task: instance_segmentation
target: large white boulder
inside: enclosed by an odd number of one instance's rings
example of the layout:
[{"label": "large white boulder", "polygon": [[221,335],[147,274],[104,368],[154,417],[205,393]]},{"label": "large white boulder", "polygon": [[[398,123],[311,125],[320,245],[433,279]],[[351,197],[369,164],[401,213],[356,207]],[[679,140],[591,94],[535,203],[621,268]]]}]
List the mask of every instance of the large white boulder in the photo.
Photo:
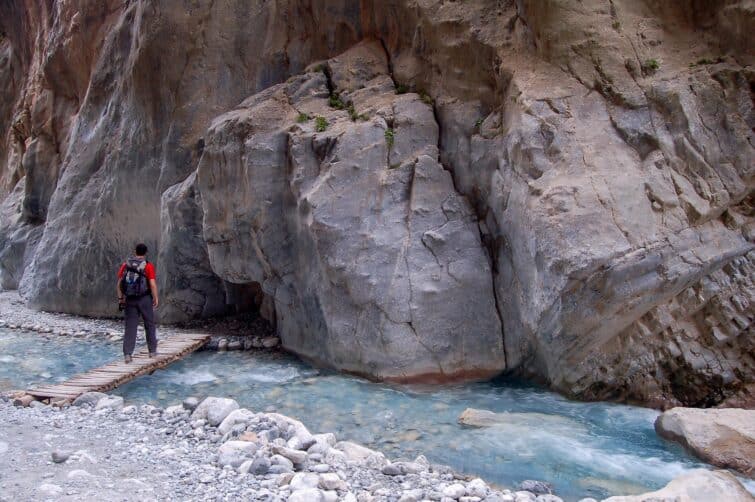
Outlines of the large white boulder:
[{"label": "large white boulder", "polygon": [[610,497],[603,502],[687,502],[753,502],[753,497],[732,474],[726,471],[711,471],[703,469],[697,469],[676,477],[663,488],[653,492],[632,496],[622,496]]},{"label": "large white boulder", "polygon": [[701,459],[719,467],[735,469],[750,477],[755,476],[755,410],[735,409],[736,408],[719,409],[674,408],[663,413],[656,419],[655,426],[656,432],[663,437],[680,443]]}]

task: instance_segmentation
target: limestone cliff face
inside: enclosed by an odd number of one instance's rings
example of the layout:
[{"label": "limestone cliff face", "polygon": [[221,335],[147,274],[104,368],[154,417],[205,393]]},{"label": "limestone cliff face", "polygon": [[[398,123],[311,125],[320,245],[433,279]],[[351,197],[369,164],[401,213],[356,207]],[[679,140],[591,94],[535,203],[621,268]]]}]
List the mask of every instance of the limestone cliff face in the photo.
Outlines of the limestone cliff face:
[{"label": "limestone cliff face", "polygon": [[187,5],[164,1],[31,1],[0,4],[0,134],[0,287],[17,288],[38,308],[99,315],[110,313],[113,267],[138,239],[158,249],[167,321],[223,313],[229,304],[252,304],[275,323],[287,348],[323,364],[374,377],[401,380],[474,378],[507,370],[540,379],[569,394],[585,398],[615,398],[659,405],[714,405],[753,386],[755,297],[753,42],[755,11],[750,2],[526,1],[360,0],[197,1]]}]

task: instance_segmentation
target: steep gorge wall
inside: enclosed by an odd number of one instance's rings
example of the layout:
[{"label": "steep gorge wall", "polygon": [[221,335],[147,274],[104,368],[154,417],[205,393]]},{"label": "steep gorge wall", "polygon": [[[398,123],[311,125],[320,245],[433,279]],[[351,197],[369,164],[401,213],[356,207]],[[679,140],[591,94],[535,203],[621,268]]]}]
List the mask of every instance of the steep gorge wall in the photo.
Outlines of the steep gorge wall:
[{"label": "steep gorge wall", "polygon": [[[749,2],[519,1],[323,1],[81,2],[13,2],[0,6],[0,83],[8,90],[0,101],[5,140],[0,147],[0,286],[20,290],[38,308],[98,315],[111,313],[112,267],[137,239],[159,248],[167,321],[222,312],[230,290],[249,287],[289,348],[321,363],[376,377],[398,379],[486,376],[506,369],[539,378],[576,397],[625,399],[660,405],[712,405],[753,383],[753,138],[753,10]],[[446,235],[429,215],[438,209],[416,203],[414,179],[431,179],[428,161],[454,177],[430,186],[475,212],[454,213],[459,228]],[[315,91],[313,111],[334,124],[320,134],[297,122],[292,86],[305,77]],[[343,53],[361,41],[383,50],[374,74],[364,74],[362,48],[304,72],[308,65]],[[368,119],[351,123],[347,112],[326,106],[333,91]],[[407,141],[401,161],[389,157]],[[283,88],[270,87],[302,72]],[[346,83],[333,79],[340,66]]]}]

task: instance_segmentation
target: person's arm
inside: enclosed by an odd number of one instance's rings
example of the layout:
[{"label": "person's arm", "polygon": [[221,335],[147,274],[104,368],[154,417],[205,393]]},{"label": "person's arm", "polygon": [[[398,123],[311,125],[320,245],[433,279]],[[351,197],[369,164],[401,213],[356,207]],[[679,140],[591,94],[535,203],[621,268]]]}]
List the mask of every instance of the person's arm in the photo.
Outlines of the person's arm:
[{"label": "person's arm", "polygon": [[149,282],[149,286],[151,291],[153,302],[153,308],[157,308],[159,304],[158,295],[158,291],[157,284],[155,279],[150,279]]},{"label": "person's arm", "polygon": [[118,274],[118,278],[116,284],[116,292],[118,300],[122,303],[124,300],[125,302],[125,297],[123,292],[121,288],[121,280],[123,272],[123,266],[121,266],[121,267]]},{"label": "person's arm", "polygon": [[156,282],[156,272],[155,268],[153,264],[148,262],[145,269],[145,273],[147,278],[153,301],[153,308],[157,308],[159,304],[157,283]]}]

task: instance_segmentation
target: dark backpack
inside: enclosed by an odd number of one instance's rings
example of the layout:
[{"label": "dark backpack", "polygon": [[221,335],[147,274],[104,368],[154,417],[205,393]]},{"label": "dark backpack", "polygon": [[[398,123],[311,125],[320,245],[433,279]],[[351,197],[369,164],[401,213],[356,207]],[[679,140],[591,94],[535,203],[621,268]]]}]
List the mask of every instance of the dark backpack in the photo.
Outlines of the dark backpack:
[{"label": "dark backpack", "polygon": [[148,261],[131,258],[125,264],[125,268],[124,273],[121,279],[121,289],[126,297],[142,297],[151,294],[145,272]]}]

